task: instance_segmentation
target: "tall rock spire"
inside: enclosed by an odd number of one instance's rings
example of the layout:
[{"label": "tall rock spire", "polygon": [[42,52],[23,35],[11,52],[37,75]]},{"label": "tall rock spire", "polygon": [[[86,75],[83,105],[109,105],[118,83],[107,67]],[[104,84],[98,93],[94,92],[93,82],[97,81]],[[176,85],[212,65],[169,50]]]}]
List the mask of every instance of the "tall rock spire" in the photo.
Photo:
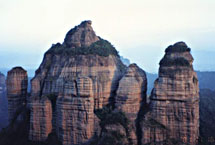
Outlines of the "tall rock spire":
[{"label": "tall rock spire", "polygon": [[18,113],[23,106],[25,106],[26,101],[27,93],[28,82],[27,71],[25,70],[21,67],[14,67],[13,69],[8,72],[7,77],[7,90],[8,104],[9,122],[11,122]]},{"label": "tall rock spire", "polygon": [[43,141],[47,139],[49,134],[53,132],[57,134],[58,138],[64,145],[79,144],[88,142],[99,129],[98,120],[94,114],[94,110],[102,108],[110,103],[113,99],[111,100],[116,93],[119,81],[123,75],[126,68],[121,61],[115,48],[107,41],[97,37],[91,26],[91,21],[85,21],[69,31],[66,36],[63,44],[57,44],[52,46],[46,53],[43,60],[34,77],[31,81],[32,86],[31,93],[31,100],[29,104],[31,109],[30,118],[30,128],[29,139],[36,141]]},{"label": "tall rock spire", "polygon": [[64,40],[64,44],[66,44],[66,46],[78,48],[76,47],[84,47],[89,46],[93,43],[99,40],[99,37],[97,37],[92,27],[91,26],[92,22],[90,21],[83,21],[81,24],[72,29],[67,33],[65,38]]},{"label": "tall rock spire", "polygon": [[154,88],[152,91],[150,98],[150,103],[149,107],[150,111],[146,116],[146,118],[142,126],[143,126],[142,130],[143,134],[142,141],[143,144],[150,143],[160,143],[162,144],[172,142],[176,142],[180,144],[186,144],[195,145],[198,138],[199,132],[199,92],[198,81],[197,76],[193,69],[192,62],[193,64],[193,58],[191,54],[190,55],[190,50],[184,42],[180,42],[175,44],[168,47],[165,52],[166,52],[164,57],[160,62],[159,75],[158,79],[154,82]]}]

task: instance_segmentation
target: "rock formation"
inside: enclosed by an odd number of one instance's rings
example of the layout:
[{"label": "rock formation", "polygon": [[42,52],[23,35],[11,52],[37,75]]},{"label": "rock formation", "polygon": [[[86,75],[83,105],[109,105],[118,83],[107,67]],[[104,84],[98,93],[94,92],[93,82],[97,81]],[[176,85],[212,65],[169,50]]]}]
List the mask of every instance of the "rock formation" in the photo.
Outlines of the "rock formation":
[{"label": "rock formation", "polygon": [[28,82],[27,72],[21,67],[14,67],[12,70],[8,71],[7,78],[7,92],[8,104],[9,122],[11,122],[16,116],[20,110],[22,108],[25,106],[26,102]]},{"label": "rock formation", "polygon": [[[198,80],[192,66],[193,60],[190,50],[185,43],[181,42],[175,44],[168,47],[164,56],[160,63],[159,76],[154,85],[150,98],[149,105],[146,97],[147,87],[147,82],[146,73],[135,64],[131,64],[127,67],[121,62],[119,54],[113,46],[107,41],[97,36],[91,27],[92,21],[85,21],[69,31],[66,36],[62,44],[58,43],[53,45],[45,54],[42,62],[31,81],[31,94],[27,99],[27,73],[22,67],[16,67],[8,72],[7,81],[8,99],[10,119],[11,122],[15,117],[17,122],[17,114],[22,114],[26,116],[21,123],[20,128],[13,129],[18,135],[21,127],[25,130],[25,135],[24,143],[19,142],[21,145],[30,144],[34,141],[39,144],[46,144],[81,145],[108,145],[113,144],[134,145],[153,144],[157,145],[172,144],[186,144],[195,145],[199,134],[199,95]],[[7,129],[3,134],[10,134],[10,126],[7,133]],[[30,141],[26,141],[27,137]],[[0,132],[0,138],[2,137]]]},{"label": "rock formation", "polygon": [[69,31],[66,35],[64,42],[64,44],[68,47],[76,47],[74,48],[83,47],[89,46],[93,43],[99,40],[99,37],[97,37],[91,26],[92,22],[90,21],[84,21],[78,26],[77,26]]},{"label": "rock formation", "polygon": [[29,139],[33,141],[45,141],[50,133],[51,133],[52,129],[52,108],[51,101],[46,97],[41,98],[43,99],[37,100],[39,99],[33,100],[32,99],[30,105],[29,103],[30,109],[30,124]]},{"label": "rock formation", "polygon": [[[68,32],[64,41],[63,44],[57,44],[52,46],[46,53],[42,63],[36,72],[35,76],[31,81],[32,86],[31,95],[31,100],[40,100],[45,97],[49,98],[52,104],[51,111],[47,111],[52,113],[52,128],[54,132],[56,132],[60,140],[65,144],[79,144],[88,140],[93,136],[96,129],[94,130],[98,125],[94,127],[94,122],[96,122],[93,111],[103,107],[111,102],[115,94],[118,84],[118,82],[121,78],[126,68],[121,61],[114,47],[107,41],[102,39],[96,35],[91,26],[91,21],[85,21]],[[40,141],[44,140],[46,138],[40,139],[41,133],[47,137],[48,137],[47,130],[35,131],[34,136],[32,133],[40,127],[34,128],[32,127],[45,121],[47,116],[38,113],[34,114],[31,110],[31,118],[40,118],[36,120],[31,119],[30,126],[30,130],[29,139],[32,135]],[[31,101],[31,109],[40,101]],[[41,103],[40,106],[44,108],[45,103]],[[45,123],[40,126],[43,127]],[[71,129],[69,133],[68,129]]]},{"label": "rock formation", "polygon": [[94,112],[94,103],[93,92],[92,87],[93,89],[93,83],[91,78],[87,77],[81,77],[76,80],[77,84],[78,85],[76,85],[72,83],[65,84],[64,89],[64,94],[60,95],[57,101],[57,133],[59,138],[62,142],[64,144],[80,144],[88,142],[93,136],[94,134],[94,117],[95,119]]},{"label": "rock formation", "polygon": [[193,69],[192,62],[193,64],[193,58],[191,54],[190,55],[190,50],[185,43],[180,42],[166,48],[165,55],[160,62],[159,75],[158,79],[154,82],[154,88],[152,91],[150,98],[149,113],[145,115],[145,119],[142,125],[142,144],[152,143],[155,144],[170,144],[170,142],[174,143],[195,145],[198,138],[199,132],[199,92],[197,76]]},{"label": "rock formation", "polygon": [[127,117],[130,121],[131,122],[129,128],[130,126],[130,134],[133,144],[137,144],[136,126],[136,122],[135,121],[138,117],[138,116],[140,109],[144,109],[145,108],[141,108],[146,102],[146,101],[147,81],[145,72],[141,69],[135,64],[130,64],[126,72],[122,78],[119,82],[119,86],[117,92],[117,94],[115,98],[115,104],[116,110],[118,110],[125,113]]}]

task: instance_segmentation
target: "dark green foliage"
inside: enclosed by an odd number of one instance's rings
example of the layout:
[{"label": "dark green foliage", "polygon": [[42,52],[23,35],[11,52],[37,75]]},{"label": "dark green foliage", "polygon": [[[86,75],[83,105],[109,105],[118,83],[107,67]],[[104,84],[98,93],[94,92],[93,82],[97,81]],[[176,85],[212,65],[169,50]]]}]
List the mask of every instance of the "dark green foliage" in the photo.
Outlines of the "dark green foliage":
[{"label": "dark green foliage", "polygon": [[189,52],[192,50],[185,45],[170,45],[165,51],[166,53],[171,52]]},{"label": "dark green foliage", "polygon": [[190,65],[189,61],[184,58],[180,57],[182,58],[170,59],[172,58],[166,58],[164,57],[160,62],[159,64],[163,66],[190,66]]},{"label": "dark green foliage", "polygon": [[[102,143],[102,145],[124,145],[124,141],[127,140],[127,142],[130,142],[129,133],[129,126],[130,122],[129,120],[123,112],[119,112],[111,111],[113,110],[109,107],[104,107],[104,108],[96,110],[95,113],[100,120],[100,122],[99,124],[101,128],[100,136],[96,138],[93,142],[94,145],[100,145],[101,141]],[[109,131],[105,128],[110,125],[120,125],[124,128],[126,135],[126,136],[122,134],[118,131]]]},{"label": "dark green foliage", "polygon": [[125,129],[126,130],[128,129],[129,121],[129,120],[125,115],[123,112],[115,112],[110,109],[111,108],[104,107],[103,109],[99,109],[95,111],[95,113],[100,120],[100,124],[101,128],[105,128],[105,126],[113,124],[117,124],[115,125],[119,124],[122,125]]},{"label": "dark green foliage", "polygon": [[85,55],[92,54],[101,56],[105,56],[105,57],[110,55],[114,55],[119,57],[117,50],[114,47],[111,43],[106,40],[100,38],[100,40],[92,44],[88,47],[79,47],[77,48],[73,47],[69,47],[59,44],[61,43],[56,43],[58,44],[52,46],[46,53],[47,54],[58,54],[73,55],[71,56],[78,55]]}]

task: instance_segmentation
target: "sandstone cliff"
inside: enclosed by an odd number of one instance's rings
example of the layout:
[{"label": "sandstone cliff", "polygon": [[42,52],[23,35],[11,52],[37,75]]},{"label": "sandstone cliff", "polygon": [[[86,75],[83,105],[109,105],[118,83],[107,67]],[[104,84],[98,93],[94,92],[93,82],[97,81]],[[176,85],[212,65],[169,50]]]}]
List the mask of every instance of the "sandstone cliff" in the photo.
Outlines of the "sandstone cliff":
[{"label": "sandstone cliff", "polygon": [[7,80],[10,120],[20,121],[17,115],[22,114],[24,119],[16,129],[10,127],[0,135],[0,139],[5,140],[3,144],[15,144],[10,140],[11,136],[14,140],[19,141],[19,138],[14,137],[10,132],[14,132],[21,138],[19,144],[45,144],[82,145],[134,145],[153,144],[157,145],[172,144],[195,144],[199,134],[199,97],[198,80],[192,66],[193,60],[190,50],[185,43],[181,42],[175,44],[168,47],[164,56],[160,63],[159,76],[154,85],[150,98],[149,105],[146,97],[147,85],[146,73],[140,68],[136,64],[132,64],[127,67],[121,61],[117,51],[109,42],[97,36],[91,27],[92,21],[85,21],[69,31],[66,36],[62,44],[58,43],[54,45],[45,53],[43,61],[37,70],[34,77],[31,81],[31,92],[30,96],[26,98],[27,94],[27,72],[20,67],[16,67],[9,71]]},{"label": "sandstone cliff", "polygon": [[150,98],[149,113],[145,115],[145,119],[142,125],[142,144],[150,143],[155,144],[172,144],[170,143],[179,144],[188,144],[195,145],[198,138],[199,132],[199,94],[198,81],[197,76],[193,69],[192,62],[193,64],[193,58],[191,54],[190,55],[190,50],[185,43],[180,42],[166,48],[165,55],[160,62],[159,75],[158,79],[154,82],[154,88],[152,91]]},{"label": "sandstone cliff", "polygon": [[21,108],[25,107],[26,104],[27,94],[28,80],[27,73],[23,68],[19,67],[14,67],[12,70],[8,71],[7,78],[7,92],[8,104],[9,122],[11,122],[18,114]]},{"label": "sandstone cliff", "polygon": [[129,119],[130,123],[129,128],[130,136],[132,140],[133,144],[137,144],[137,136],[136,131],[137,133],[136,126],[136,119],[138,118],[139,110],[144,109],[143,107],[145,103],[146,105],[146,100],[147,82],[146,73],[135,64],[131,64],[122,78],[119,82],[119,86],[117,90],[117,94],[115,98],[115,105],[116,109],[115,110],[119,111],[124,112],[127,118]]},{"label": "sandstone cliff", "polygon": [[[93,110],[98,109],[112,102],[115,95],[119,80],[120,80],[126,68],[121,61],[115,48],[107,41],[95,35],[95,33],[92,28],[90,21],[84,21],[78,26],[70,30],[67,34],[63,44],[57,44],[52,46],[46,53],[42,63],[36,72],[35,76],[31,81],[32,88],[30,105],[32,109],[38,104],[42,98],[46,97],[50,100],[52,105],[50,113],[52,112],[52,124],[51,124],[53,132],[56,132],[60,140],[65,144],[79,144],[89,140],[93,136],[96,129],[94,130],[98,125],[94,127],[94,122],[98,124],[94,116]],[[31,118],[39,118],[36,120],[31,119],[30,126],[30,132],[29,137],[30,139],[34,138],[41,141],[48,137],[49,128],[48,131],[45,123],[41,124],[39,122],[44,122],[45,118],[49,118],[50,115],[45,115],[37,113],[35,115],[31,110]],[[44,108],[45,103],[42,103],[38,105]],[[42,125],[40,127],[32,128],[38,124]],[[39,131],[40,128],[46,128],[42,130]],[[50,121],[46,122],[50,125]],[[43,137],[41,138],[41,133]]]}]

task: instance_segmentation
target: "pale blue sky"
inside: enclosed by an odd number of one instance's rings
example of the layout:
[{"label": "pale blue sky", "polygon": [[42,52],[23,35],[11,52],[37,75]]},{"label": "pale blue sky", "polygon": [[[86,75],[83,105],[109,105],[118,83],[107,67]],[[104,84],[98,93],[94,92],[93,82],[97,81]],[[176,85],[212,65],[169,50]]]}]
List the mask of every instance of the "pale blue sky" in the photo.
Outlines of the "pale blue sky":
[{"label": "pale blue sky", "polygon": [[167,46],[178,41],[185,41],[191,47],[195,60],[195,69],[200,70],[215,70],[215,13],[215,0],[0,0],[0,68],[10,68],[17,65],[20,65],[28,69],[32,68],[36,69],[41,62],[44,52],[49,49],[53,43],[62,42],[68,30],[79,24],[82,20],[92,20],[92,25],[97,35],[110,41],[123,56],[129,58],[131,62],[135,62],[145,70],[151,72],[157,72],[159,60],[161,59]]}]

